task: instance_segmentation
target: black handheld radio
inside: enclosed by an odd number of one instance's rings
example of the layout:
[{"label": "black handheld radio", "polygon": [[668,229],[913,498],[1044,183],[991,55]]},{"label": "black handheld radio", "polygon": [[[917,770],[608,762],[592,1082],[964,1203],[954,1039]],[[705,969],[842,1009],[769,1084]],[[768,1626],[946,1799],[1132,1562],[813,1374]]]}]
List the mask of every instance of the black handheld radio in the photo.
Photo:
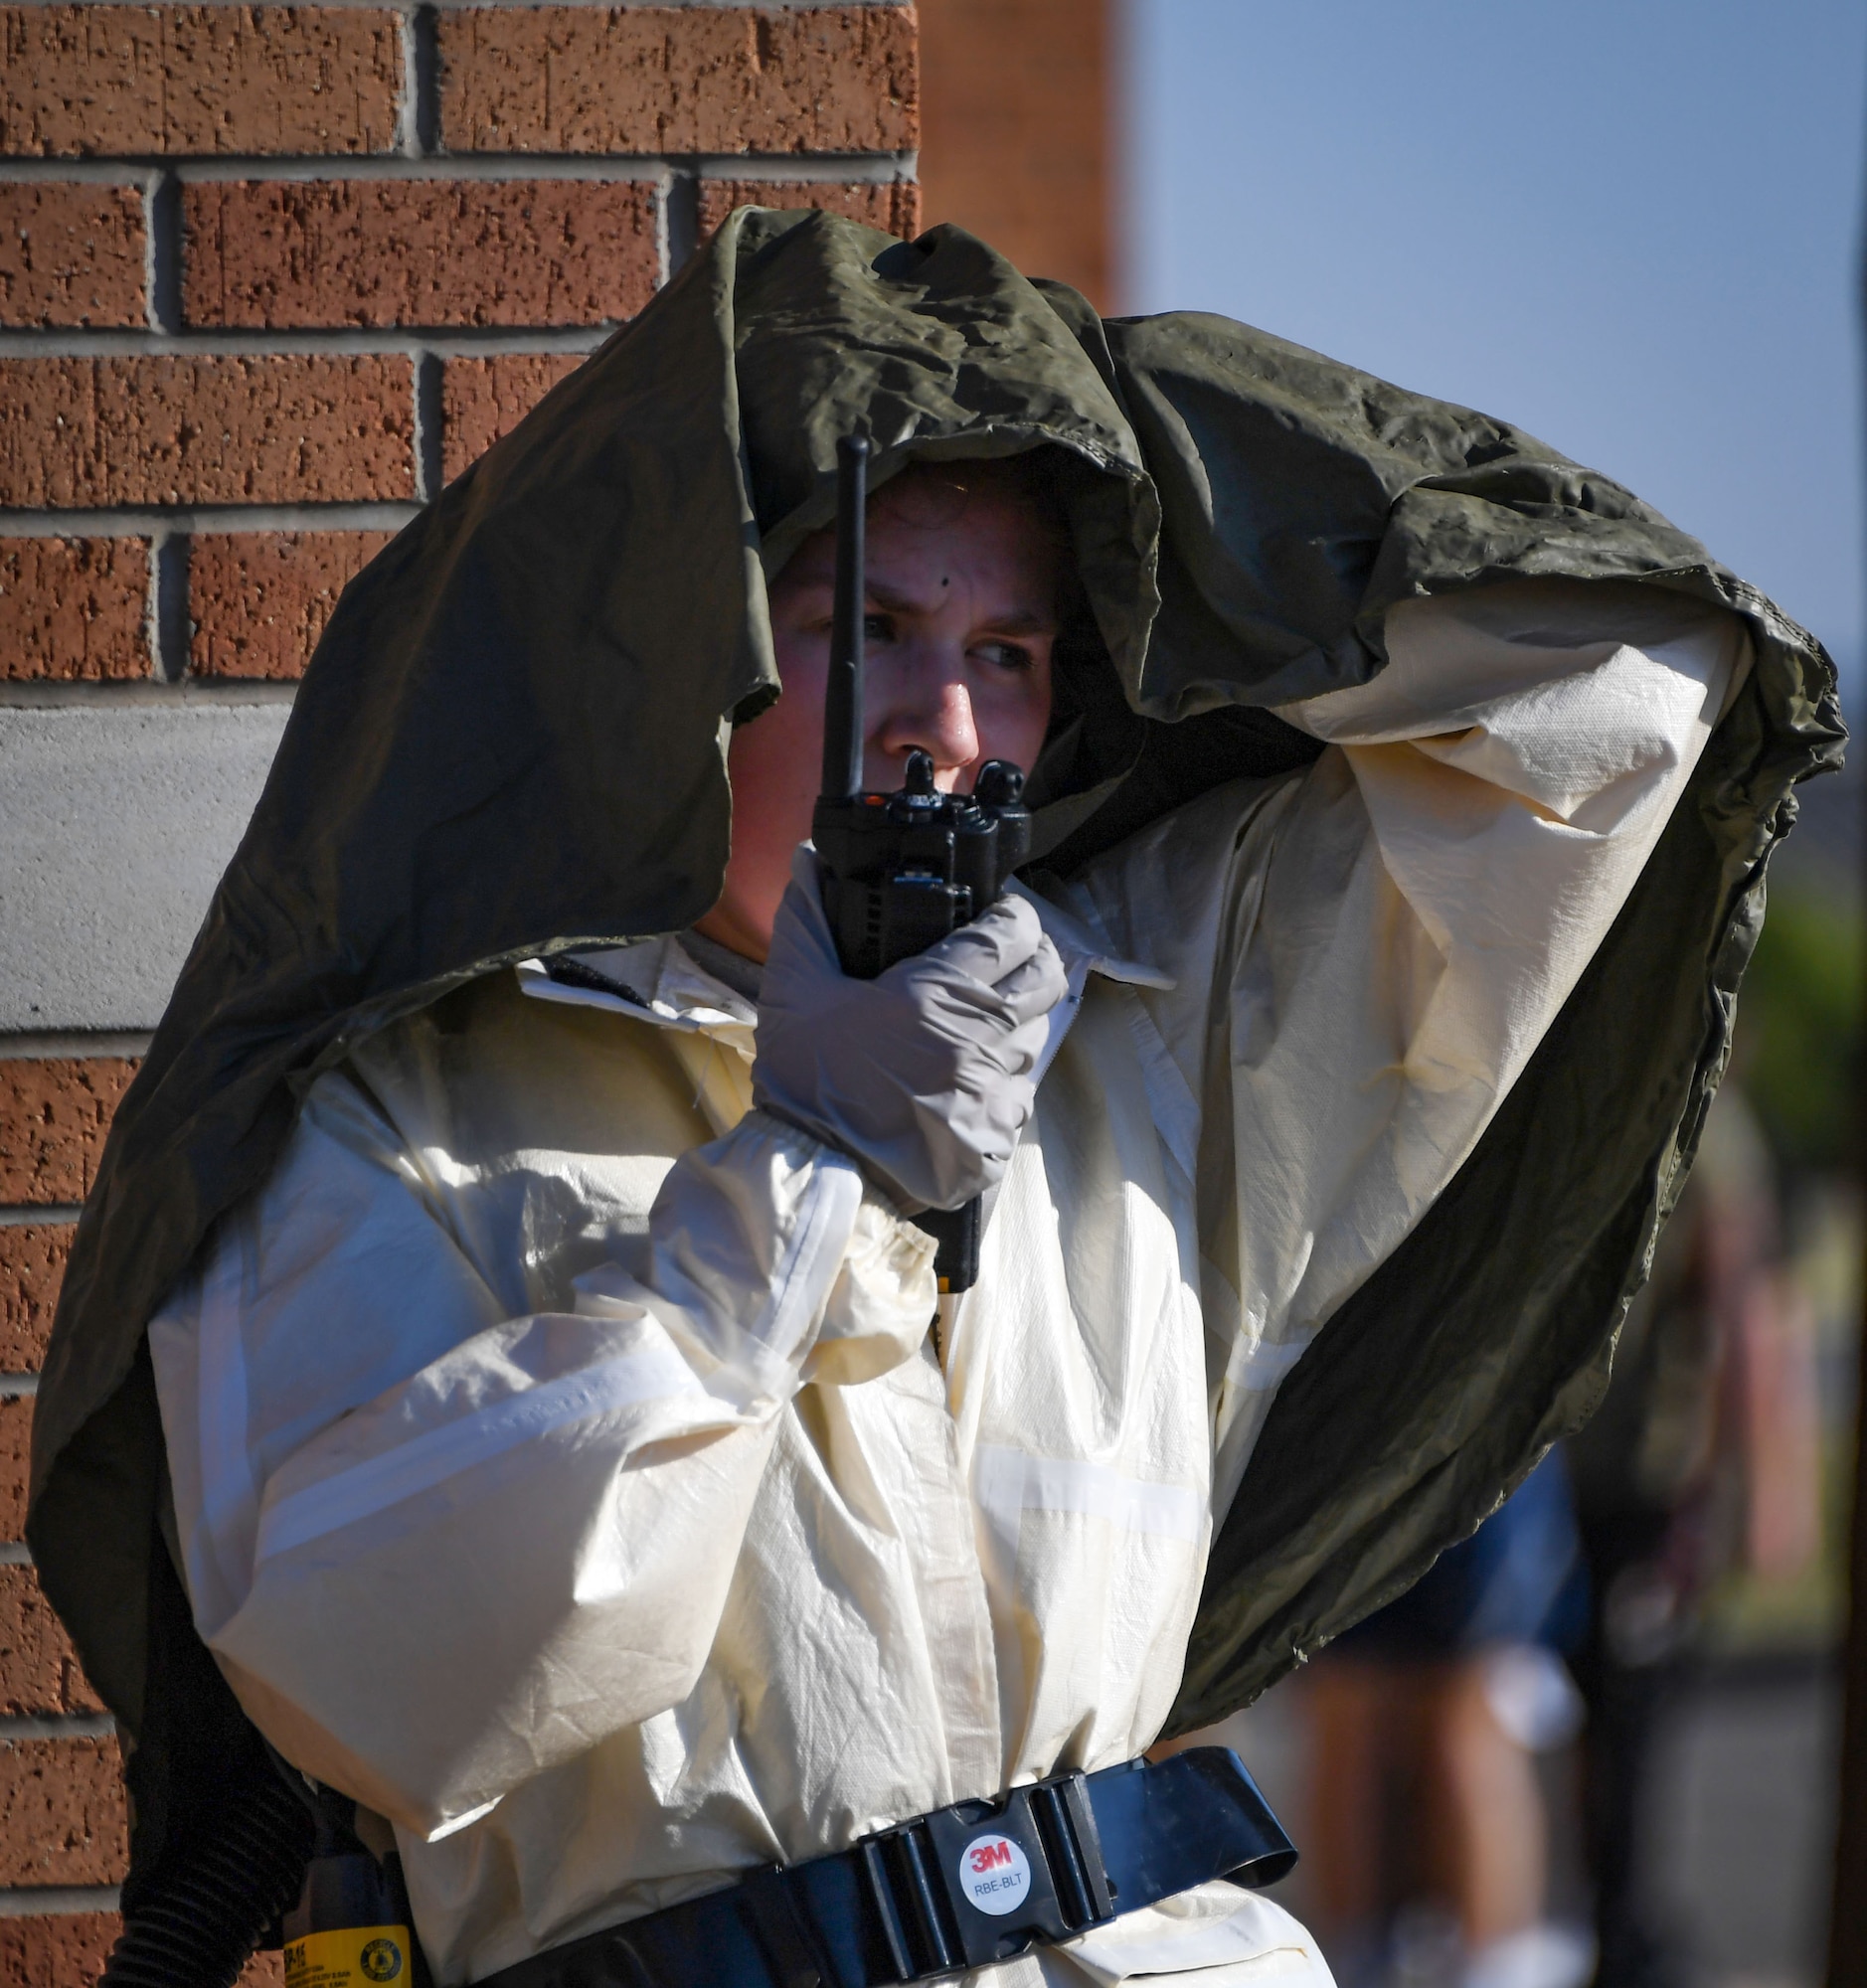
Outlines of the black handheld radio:
[{"label": "black handheld radio", "polygon": [[[980,768],[970,796],[937,792],[933,758],[923,749],[908,754],[903,788],[890,794],[863,790],[863,700],[867,440],[855,435],[838,442],[837,538],[832,638],[826,693],[822,788],[813,815],[813,838],[823,872],[824,904],[845,973],[865,980],[946,936],[999,898],[1008,878],[1029,857],[1031,818],[1021,799],[1025,773],[1010,761],[991,759]],[[934,1269],[942,1291],[962,1292],[977,1280],[981,1206],[976,1199],[953,1211],[929,1211],[915,1220],[939,1242]]]}]

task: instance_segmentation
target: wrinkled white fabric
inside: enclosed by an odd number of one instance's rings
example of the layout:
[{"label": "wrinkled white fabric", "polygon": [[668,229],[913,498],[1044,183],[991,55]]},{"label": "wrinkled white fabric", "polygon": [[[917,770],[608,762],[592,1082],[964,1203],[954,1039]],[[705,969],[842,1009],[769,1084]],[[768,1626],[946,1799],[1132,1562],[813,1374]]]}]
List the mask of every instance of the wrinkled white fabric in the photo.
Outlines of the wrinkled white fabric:
[{"label": "wrinkled white fabric", "polygon": [[1051,1014],[1070,992],[1064,967],[1032,904],[1010,895],[935,945],[866,981],[842,974],[824,906],[817,858],[807,846],[799,849],[776,918],[760,994],[753,1085],[755,1102],[855,1158],[904,1213],[956,1208],[997,1185],[1035,1104],[1035,1069],[1049,1044]]},{"label": "wrinkled white fabric", "polygon": [[[1627,895],[1744,661],[1738,623],[1682,604],[1618,637],[1573,588],[1503,587],[1394,611],[1384,677],[1285,714],[1333,744],[1307,772],[1220,788],[1101,859],[1039,912],[1067,970],[1031,1117],[997,1190],[975,1289],[944,1304],[937,1339],[928,1247],[833,1150],[749,1108],[753,1010],[662,939],[601,955],[616,997],[504,974],[381,1034],[317,1082],[268,1186],[228,1222],[150,1330],[188,1579],[199,1624],[249,1710],[288,1755],[392,1817],[439,1981],[469,1982],[548,1945],[716,1887],[750,1865],[836,1849],[883,1823],[1059,1769],[1127,1759],[1152,1741],[1175,1695],[1213,1525],[1232,1499],[1273,1390],[1334,1307],[1396,1246],[1465,1157]],[[992,1984],[1327,1978],[1310,1942],[1268,1901],[1211,1886],[1065,1947],[990,1971]]]},{"label": "wrinkled white fabric", "polygon": [[[373,1167],[394,1137],[354,1083],[326,1085],[263,1200],[227,1230],[200,1304],[202,1521],[187,1535],[188,1579],[204,1629],[300,1763],[423,1833],[457,1822],[547,1763],[575,1757],[613,1720],[644,1717],[689,1692],[723,1607],[731,1568],[712,1547],[718,1524],[742,1526],[764,1469],[773,1423],[820,1337],[845,1360],[879,1334],[891,1365],[919,1343],[932,1304],[931,1244],[871,1202],[853,1164],[757,1115],[679,1159],[662,1183],[637,1277],[612,1256],[572,1279],[558,1310],[506,1303],[417,1197],[383,1196]],[[445,1666],[445,1719],[424,1723],[376,1688],[382,1624],[391,1614],[473,1660]],[[436,1531],[467,1525],[471,1547],[455,1565],[420,1550]],[[415,1370],[392,1386],[368,1358],[394,1349]],[[534,1719],[538,1675],[564,1679],[547,1719]],[[293,1244],[309,1244],[317,1266],[307,1277]]]}]

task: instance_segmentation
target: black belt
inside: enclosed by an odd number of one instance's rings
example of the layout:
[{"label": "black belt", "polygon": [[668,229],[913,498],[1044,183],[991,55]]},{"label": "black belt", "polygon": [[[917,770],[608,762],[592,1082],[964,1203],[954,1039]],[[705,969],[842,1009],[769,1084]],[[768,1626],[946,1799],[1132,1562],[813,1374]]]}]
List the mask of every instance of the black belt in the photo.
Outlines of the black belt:
[{"label": "black belt", "polygon": [[1070,1773],[1016,1789],[999,1801],[965,1801],[875,1833],[846,1850],[787,1867],[764,1868],[731,1887],[554,1948],[487,1978],[479,1988],[870,1988],[921,1981],[1014,1957],[1036,1943],[1057,1941],[1219,1877],[1252,1887],[1273,1883],[1295,1866],[1296,1852],[1238,1757],[1229,1748],[1201,1746],[1157,1764],[1138,1759],[1092,1774]]}]

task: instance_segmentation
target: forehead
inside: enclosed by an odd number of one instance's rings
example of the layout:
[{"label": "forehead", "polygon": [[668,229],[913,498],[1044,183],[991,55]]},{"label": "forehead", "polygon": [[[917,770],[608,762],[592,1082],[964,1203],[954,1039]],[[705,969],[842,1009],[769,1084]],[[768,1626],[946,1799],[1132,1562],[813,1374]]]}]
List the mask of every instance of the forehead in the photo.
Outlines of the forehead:
[{"label": "forehead", "polygon": [[[867,555],[870,580],[939,579],[945,571],[962,572],[975,584],[1052,604],[1058,592],[1065,562],[1058,529],[1039,500],[1007,480],[994,477],[961,483],[935,469],[910,468],[872,497],[867,524]],[[777,588],[830,583],[835,570],[835,534],[827,529],[804,540],[777,580]]]}]

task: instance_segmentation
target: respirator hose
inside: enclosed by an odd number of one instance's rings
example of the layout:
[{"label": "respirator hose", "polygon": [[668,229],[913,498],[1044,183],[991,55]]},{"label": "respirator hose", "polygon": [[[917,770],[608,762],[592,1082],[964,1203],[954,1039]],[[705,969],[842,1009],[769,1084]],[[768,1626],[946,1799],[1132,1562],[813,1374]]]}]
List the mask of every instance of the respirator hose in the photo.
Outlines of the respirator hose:
[{"label": "respirator hose", "polygon": [[212,1838],[195,1846],[174,1870],[156,1875],[108,1959],[97,1988],[233,1988],[248,1959],[282,1912],[297,1903],[313,1841],[313,1822],[303,1800],[275,1774],[239,1783],[237,1804],[222,1811]]}]

